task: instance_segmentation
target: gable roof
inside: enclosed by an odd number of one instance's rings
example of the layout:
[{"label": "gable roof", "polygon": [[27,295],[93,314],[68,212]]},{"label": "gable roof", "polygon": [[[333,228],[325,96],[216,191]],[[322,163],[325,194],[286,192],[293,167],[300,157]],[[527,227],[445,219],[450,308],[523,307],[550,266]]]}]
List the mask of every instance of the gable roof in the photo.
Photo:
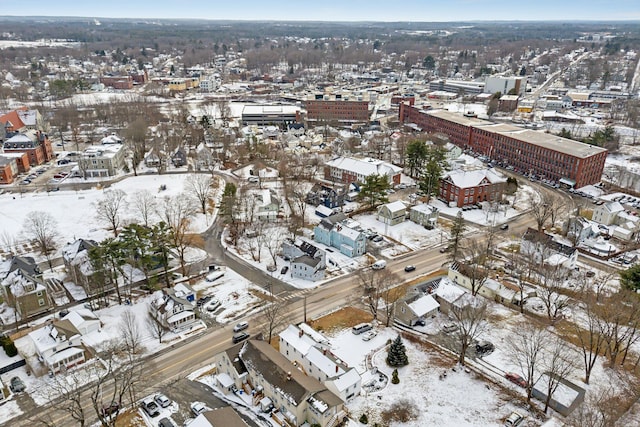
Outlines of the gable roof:
[{"label": "gable roof", "polygon": [[363,176],[378,175],[384,175],[393,176],[402,172],[402,168],[378,159],[368,158],[338,157],[326,162],[326,165],[331,167],[356,173]]},{"label": "gable roof", "polygon": [[[283,395],[294,405],[298,406],[303,402],[310,399],[319,400],[326,404],[325,411],[329,407],[334,407],[343,403],[340,398],[326,389],[324,385],[314,378],[307,376],[290,363],[287,359],[266,342],[254,340],[248,340],[239,355],[247,367],[262,375],[265,381],[282,391]],[[317,410],[321,405],[313,405]]]},{"label": "gable roof", "polygon": [[487,182],[491,184],[506,182],[506,178],[494,169],[470,170],[470,171],[459,169],[448,173],[441,179],[450,181],[459,188],[468,188],[480,185],[486,179]]},{"label": "gable roof", "polygon": [[407,306],[413,311],[416,316],[423,316],[435,310],[439,307],[439,303],[429,294],[424,295],[415,297],[407,301]]}]

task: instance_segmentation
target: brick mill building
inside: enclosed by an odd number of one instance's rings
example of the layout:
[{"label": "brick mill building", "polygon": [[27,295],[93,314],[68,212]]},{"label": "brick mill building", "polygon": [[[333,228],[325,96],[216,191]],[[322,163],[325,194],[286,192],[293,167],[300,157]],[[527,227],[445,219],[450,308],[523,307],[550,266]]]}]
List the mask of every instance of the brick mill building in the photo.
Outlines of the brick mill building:
[{"label": "brick mill building", "polygon": [[441,110],[424,110],[401,103],[399,116],[401,123],[413,123],[427,132],[446,134],[452,143],[464,149],[468,149],[506,166],[512,166],[517,172],[528,175],[534,175],[577,188],[592,184],[598,183],[601,179],[607,153],[606,149],[545,133],[521,128],[506,124],[497,124],[473,117],[464,116]]},{"label": "brick mill building", "polygon": [[367,94],[361,95],[344,95],[340,94],[330,95],[325,95],[319,94],[305,102],[305,107],[307,111],[307,121],[312,122],[321,123],[326,122],[331,123],[336,122],[346,124],[365,123],[369,123],[369,99]]}]

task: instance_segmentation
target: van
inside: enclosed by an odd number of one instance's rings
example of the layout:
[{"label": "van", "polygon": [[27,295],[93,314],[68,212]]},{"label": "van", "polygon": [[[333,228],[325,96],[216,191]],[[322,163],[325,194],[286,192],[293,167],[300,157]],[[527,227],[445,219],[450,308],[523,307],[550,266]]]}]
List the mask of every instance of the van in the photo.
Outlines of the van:
[{"label": "van", "polygon": [[379,260],[372,264],[372,269],[377,270],[384,269],[386,266],[386,261],[384,260]]},{"label": "van", "polygon": [[362,334],[363,333],[372,329],[374,327],[369,323],[362,323],[353,327],[352,330],[353,334],[358,335]]}]

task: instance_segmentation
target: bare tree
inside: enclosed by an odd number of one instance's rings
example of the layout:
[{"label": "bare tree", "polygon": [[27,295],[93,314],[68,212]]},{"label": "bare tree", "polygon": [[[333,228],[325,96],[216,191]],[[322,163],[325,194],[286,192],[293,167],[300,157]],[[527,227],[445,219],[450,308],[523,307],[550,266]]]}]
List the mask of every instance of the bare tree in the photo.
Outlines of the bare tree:
[{"label": "bare tree", "polygon": [[459,347],[459,364],[465,365],[466,352],[474,341],[486,330],[486,316],[487,304],[476,297],[471,297],[470,301],[466,304],[452,306],[450,312],[454,322],[458,326],[458,331],[457,335]]},{"label": "bare tree", "polygon": [[623,364],[626,359],[630,346],[638,340],[638,322],[640,322],[640,302],[637,297],[632,291],[621,290],[598,305],[598,312],[599,330],[603,337],[604,343],[603,343],[605,354],[608,358],[609,362],[612,367],[618,363]]},{"label": "bare tree", "polygon": [[184,195],[176,195],[178,196],[165,197],[160,207],[161,211],[159,214],[171,231],[170,236],[171,246],[177,251],[181,266],[182,274],[186,274],[186,262],[185,257],[187,249],[193,243],[193,237],[190,226],[192,218],[196,211],[196,209],[191,199]]},{"label": "bare tree", "polygon": [[540,233],[548,219],[551,217],[554,210],[554,199],[545,192],[542,192],[540,200],[534,201],[533,199],[531,202],[531,207],[530,211],[537,225],[537,229]]},{"label": "bare tree", "polygon": [[167,329],[160,319],[157,318],[149,308],[147,315],[146,321],[146,325],[154,338],[158,339],[161,344],[164,336],[168,333]]},{"label": "bare tree", "polygon": [[268,338],[267,342],[271,343],[272,338],[276,330],[283,324],[285,311],[286,306],[283,301],[276,298],[271,294],[271,301],[267,303],[267,304],[263,310],[264,315],[266,320],[265,325],[266,334]]},{"label": "bare tree", "polygon": [[591,290],[584,289],[582,293],[581,299],[583,303],[583,310],[584,316],[581,322],[573,322],[574,333],[578,340],[579,348],[582,355],[583,366],[585,374],[585,383],[589,384],[591,373],[603,348],[604,338],[600,331],[600,322],[597,314],[599,310],[597,304],[597,299]]},{"label": "bare tree", "polygon": [[84,371],[75,370],[65,374],[60,374],[53,376],[51,380],[46,382],[47,392],[50,396],[55,396],[52,402],[52,406],[65,412],[82,427],[85,425],[87,416],[82,403],[83,386],[87,383],[87,378],[81,373]]},{"label": "bare tree", "polygon": [[277,255],[281,248],[283,242],[285,238],[282,227],[278,225],[274,225],[266,228],[263,233],[264,237],[264,243],[271,257],[274,266],[277,265]]},{"label": "bare tree", "polygon": [[133,196],[131,206],[136,213],[138,213],[143,222],[144,226],[147,227],[155,214],[157,210],[157,204],[155,196],[151,192],[147,190],[142,190],[134,193]]},{"label": "bare tree", "polygon": [[113,231],[115,237],[117,237],[119,227],[121,223],[121,212],[124,207],[124,203],[127,195],[120,189],[106,190],[103,198],[97,202],[96,210],[98,219],[108,224]]},{"label": "bare tree", "polygon": [[485,284],[489,274],[489,270],[486,264],[488,259],[486,246],[481,245],[478,241],[473,240],[464,252],[465,256],[465,260],[460,262],[458,266],[459,271],[469,279],[472,293],[474,297]]},{"label": "bare tree", "polygon": [[200,207],[202,214],[206,214],[207,204],[213,195],[214,184],[218,183],[216,182],[213,177],[202,174],[190,174],[185,181],[185,189],[188,195],[190,195]]},{"label": "bare tree", "polygon": [[543,351],[547,345],[549,340],[548,333],[543,329],[532,323],[527,323],[521,328],[516,328],[510,336],[507,345],[510,349],[509,353],[513,362],[518,366],[526,382],[527,401],[531,401],[533,386],[540,377],[540,366],[542,362]]},{"label": "bare tree", "polygon": [[[591,388],[588,392],[585,401],[574,410],[565,420],[565,425],[571,427],[606,427],[613,426],[624,410],[624,405],[621,406],[620,397],[614,387],[610,385],[599,389]],[[640,422],[640,418],[635,421]]]},{"label": "bare tree", "polygon": [[541,279],[538,288],[537,293],[543,304],[548,318],[551,322],[555,322],[570,303],[570,299],[562,293],[562,288],[564,283],[568,277],[568,271],[563,267],[550,267],[544,268],[544,265],[539,272]]},{"label": "bare tree", "polygon": [[52,267],[52,262],[50,256],[56,249],[56,239],[59,235],[57,222],[52,215],[46,212],[38,211],[32,211],[26,215],[23,225],[23,233],[36,242],[39,252],[46,257],[50,270]]},{"label": "bare tree", "polygon": [[549,351],[545,358],[544,367],[547,378],[546,387],[546,395],[544,411],[546,414],[550,402],[554,394],[561,383],[565,379],[574,371],[575,367],[574,363],[575,357],[573,349],[564,341],[558,337],[554,337],[549,343],[552,347],[546,349]]},{"label": "bare tree", "polygon": [[119,330],[123,345],[128,354],[133,355],[138,355],[142,350],[142,335],[135,314],[129,309],[122,313],[119,325]]},{"label": "bare tree", "polygon": [[398,277],[386,269],[378,270],[369,267],[358,271],[357,275],[364,292],[365,302],[368,308],[375,320],[378,320],[379,310],[385,292],[399,282]]}]

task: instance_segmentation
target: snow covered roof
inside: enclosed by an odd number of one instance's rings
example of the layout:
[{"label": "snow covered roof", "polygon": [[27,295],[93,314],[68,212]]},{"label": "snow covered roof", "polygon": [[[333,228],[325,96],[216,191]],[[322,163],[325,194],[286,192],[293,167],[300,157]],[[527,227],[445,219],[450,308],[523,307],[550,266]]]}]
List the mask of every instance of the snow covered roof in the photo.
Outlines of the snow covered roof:
[{"label": "snow covered roof", "polygon": [[194,316],[193,312],[189,310],[185,310],[168,317],[167,319],[167,323],[175,323],[188,318]]},{"label": "snow covered roof", "polygon": [[431,213],[438,210],[438,209],[430,205],[425,203],[421,203],[410,208],[412,209],[409,210],[425,213]]},{"label": "snow covered roof", "polygon": [[447,302],[452,303],[462,296],[465,292],[463,289],[453,283],[447,278],[442,278],[435,292],[436,296]]},{"label": "snow covered roof", "polygon": [[506,178],[494,169],[472,170],[464,170],[460,169],[449,172],[445,175],[443,179],[451,181],[455,185],[460,188],[468,188],[478,186],[484,184],[493,184],[506,182]]},{"label": "snow covered roof", "polygon": [[429,294],[427,294],[419,298],[408,304],[407,304],[415,314],[417,316],[423,316],[435,310],[439,307],[439,303]]},{"label": "snow covered roof", "polygon": [[289,325],[286,329],[279,334],[280,339],[288,343],[292,347],[299,353],[303,356],[307,354],[310,348],[317,344],[313,338],[305,334],[300,335],[300,331],[297,327],[293,325]]},{"label": "snow covered roof", "polygon": [[332,382],[335,386],[337,390],[341,392],[345,390],[355,384],[361,381],[361,377],[355,368],[351,368],[344,372],[343,374],[332,380]]},{"label": "snow covered roof", "polygon": [[71,357],[71,356],[84,353],[84,351],[82,348],[74,347],[70,347],[56,353],[47,359],[49,364],[54,365],[59,362]]},{"label": "snow covered roof", "polygon": [[624,211],[624,208],[619,202],[615,201],[611,201],[613,202],[608,202],[603,205],[602,208],[607,210],[611,213],[620,212],[620,211]]},{"label": "snow covered roof", "polygon": [[401,211],[406,210],[406,205],[401,201],[395,201],[382,205],[385,207],[392,213]]},{"label": "snow covered roof", "polygon": [[326,165],[331,167],[356,173],[363,176],[378,175],[384,175],[393,176],[402,172],[402,168],[378,159],[368,158],[358,159],[360,158],[346,157],[339,157],[326,162]]}]

